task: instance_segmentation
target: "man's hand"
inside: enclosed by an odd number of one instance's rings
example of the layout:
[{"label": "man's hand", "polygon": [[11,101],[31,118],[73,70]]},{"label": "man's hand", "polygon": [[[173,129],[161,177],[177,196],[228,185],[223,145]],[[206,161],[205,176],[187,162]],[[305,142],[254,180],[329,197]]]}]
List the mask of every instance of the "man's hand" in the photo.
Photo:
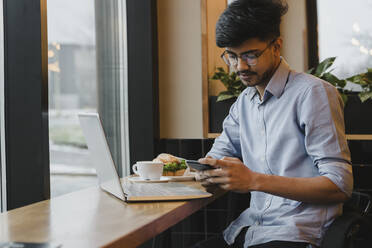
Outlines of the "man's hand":
[{"label": "man's hand", "polygon": [[245,193],[252,191],[258,191],[298,201],[318,204],[333,203],[338,203],[346,201],[348,197],[345,193],[340,190],[337,185],[333,183],[330,179],[324,176],[319,176],[307,178],[298,177],[298,178],[258,173],[252,171],[237,158],[225,157],[221,160],[217,160],[212,158],[205,158],[199,159],[199,163],[208,164],[216,168],[216,169],[200,172],[199,171],[202,181],[202,185],[208,189],[213,185],[217,185],[226,190],[230,190]]},{"label": "man's hand", "polygon": [[215,159],[211,158],[205,158],[199,159],[199,162],[203,164],[208,164],[216,168],[216,169],[199,172],[200,179],[202,180],[202,185],[207,188],[209,188],[213,185],[217,185],[223,189],[228,190],[234,191],[242,193],[246,193],[254,190],[254,186],[256,174],[243,164],[241,160],[237,158],[225,157],[220,160]]}]

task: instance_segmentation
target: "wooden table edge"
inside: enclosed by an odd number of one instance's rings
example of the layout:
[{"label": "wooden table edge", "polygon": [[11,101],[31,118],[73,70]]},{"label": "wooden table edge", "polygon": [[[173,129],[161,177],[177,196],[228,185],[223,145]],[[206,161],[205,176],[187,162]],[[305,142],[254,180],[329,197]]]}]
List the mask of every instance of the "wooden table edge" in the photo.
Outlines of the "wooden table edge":
[{"label": "wooden table edge", "polygon": [[212,196],[207,198],[197,199],[185,201],[183,205],[165,214],[159,218],[130,233],[125,236],[115,240],[110,243],[101,247],[105,248],[119,248],[124,246],[129,248],[138,246],[142,244],[155,236],[160,234],[169,228],[181,221],[210,203],[225,194],[226,192],[221,190],[214,192]]}]

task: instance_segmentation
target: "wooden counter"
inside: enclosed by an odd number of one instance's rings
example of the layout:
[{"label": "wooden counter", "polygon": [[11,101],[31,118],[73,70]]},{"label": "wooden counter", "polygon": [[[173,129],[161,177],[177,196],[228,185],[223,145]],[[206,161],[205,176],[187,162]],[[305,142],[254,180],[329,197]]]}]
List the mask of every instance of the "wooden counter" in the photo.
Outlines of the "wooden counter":
[{"label": "wooden counter", "polygon": [[[58,197],[0,214],[0,241],[35,242],[50,242],[61,244],[63,248],[68,247],[90,248],[95,247],[135,247],[169,228],[215,199],[224,192],[220,192],[209,198],[187,201],[140,203],[125,203],[102,191],[97,186]],[[198,182],[186,182],[191,186],[202,188]]]}]

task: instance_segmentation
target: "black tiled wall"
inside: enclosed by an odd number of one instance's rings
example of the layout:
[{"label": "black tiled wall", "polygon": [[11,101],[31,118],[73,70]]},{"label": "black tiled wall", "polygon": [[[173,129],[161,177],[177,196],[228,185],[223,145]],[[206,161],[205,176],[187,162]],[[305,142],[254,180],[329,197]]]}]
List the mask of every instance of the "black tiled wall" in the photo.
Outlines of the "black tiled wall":
[{"label": "black tiled wall", "polygon": [[355,190],[368,193],[372,195],[372,179],[371,181],[372,173],[372,140],[354,140],[349,142],[349,146],[351,154],[351,158],[353,166],[354,186]]},{"label": "black tiled wall", "polygon": [[372,140],[352,140],[348,142],[351,154],[351,159],[353,164],[372,164]]},{"label": "black tiled wall", "polygon": [[195,160],[205,156],[212,146],[215,139],[162,139],[158,141],[157,153],[169,153],[173,155],[189,159]]}]

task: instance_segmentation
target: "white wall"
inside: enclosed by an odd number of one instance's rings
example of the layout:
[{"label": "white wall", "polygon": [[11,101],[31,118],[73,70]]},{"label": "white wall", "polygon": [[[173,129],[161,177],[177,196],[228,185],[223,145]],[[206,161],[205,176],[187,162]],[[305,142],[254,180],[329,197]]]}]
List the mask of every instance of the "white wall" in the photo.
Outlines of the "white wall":
[{"label": "white wall", "polygon": [[158,30],[159,52],[159,98],[160,120],[160,134],[161,138],[203,138],[202,121],[202,71],[201,56],[202,52],[201,31],[201,7],[200,0],[158,0]]},{"label": "white wall", "polygon": [[302,72],[307,71],[308,65],[307,39],[306,16],[306,4],[305,0],[287,0],[289,7],[287,14],[283,17],[281,25],[281,35],[283,39],[282,55],[287,61],[292,69]]}]

